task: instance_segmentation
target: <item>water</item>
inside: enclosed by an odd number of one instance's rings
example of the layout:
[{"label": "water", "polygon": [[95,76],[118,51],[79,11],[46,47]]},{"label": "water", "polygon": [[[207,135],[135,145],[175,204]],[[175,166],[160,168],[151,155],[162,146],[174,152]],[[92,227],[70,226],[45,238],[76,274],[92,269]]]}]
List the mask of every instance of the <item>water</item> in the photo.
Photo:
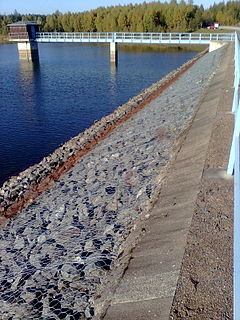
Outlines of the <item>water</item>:
[{"label": "water", "polygon": [[28,167],[38,162],[62,144],[88,127],[96,120],[112,112],[115,108],[153,83],[161,78],[166,74],[194,56],[197,53],[189,52],[148,52],[120,51],[118,68],[113,67],[109,60],[109,46],[97,46],[62,44],[40,44],[39,48],[40,64],[33,64],[25,62],[19,62],[17,49],[16,45],[0,45],[0,179],[0,185],[11,176],[17,174]]}]

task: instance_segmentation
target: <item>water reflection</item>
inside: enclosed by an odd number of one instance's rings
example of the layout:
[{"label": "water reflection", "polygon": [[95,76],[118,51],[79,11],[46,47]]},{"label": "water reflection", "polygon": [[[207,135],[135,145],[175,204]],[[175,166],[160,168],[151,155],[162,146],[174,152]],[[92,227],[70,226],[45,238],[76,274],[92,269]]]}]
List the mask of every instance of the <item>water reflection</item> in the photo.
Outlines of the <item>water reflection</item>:
[{"label": "water reflection", "polygon": [[21,95],[24,103],[23,106],[24,117],[28,123],[33,123],[31,124],[39,128],[39,122],[41,122],[45,119],[45,115],[44,108],[41,107],[44,105],[44,96],[42,93],[42,85],[40,64],[39,61],[20,61],[20,79]]},{"label": "water reflection", "polygon": [[110,64],[110,89],[111,97],[115,97],[116,96],[117,86],[117,77],[118,65],[117,61],[111,61]]},{"label": "water reflection", "polygon": [[116,71],[116,70],[118,67],[118,59],[117,59],[113,61],[110,61],[111,66],[111,70]]},{"label": "water reflection", "polygon": [[25,103],[26,106],[30,106],[31,107],[37,104],[38,98],[40,98],[41,83],[40,70],[40,66],[39,61],[31,61],[33,62],[21,60],[20,63],[19,73],[20,75],[20,80],[22,95],[24,99]]},{"label": "water reflection", "polygon": [[110,74],[111,82],[115,83],[116,82],[116,78],[118,66],[118,62],[116,61],[111,61],[110,66]]}]

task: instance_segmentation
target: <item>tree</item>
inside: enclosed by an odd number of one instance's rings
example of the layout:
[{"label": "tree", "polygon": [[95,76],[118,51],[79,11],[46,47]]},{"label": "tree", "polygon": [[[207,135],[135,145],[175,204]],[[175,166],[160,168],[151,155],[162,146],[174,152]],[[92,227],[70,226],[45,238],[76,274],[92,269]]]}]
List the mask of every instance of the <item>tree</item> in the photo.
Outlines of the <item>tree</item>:
[{"label": "tree", "polygon": [[83,23],[84,31],[87,32],[92,32],[97,31],[96,27],[95,22],[96,15],[91,11],[88,12],[87,11],[83,17]]}]

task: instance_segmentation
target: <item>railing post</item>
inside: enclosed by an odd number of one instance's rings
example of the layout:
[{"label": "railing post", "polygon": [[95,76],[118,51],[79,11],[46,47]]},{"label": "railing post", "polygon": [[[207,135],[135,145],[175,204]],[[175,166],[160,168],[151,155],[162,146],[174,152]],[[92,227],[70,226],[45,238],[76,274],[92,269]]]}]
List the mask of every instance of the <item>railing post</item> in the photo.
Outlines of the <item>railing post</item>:
[{"label": "railing post", "polygon": [[239,42],[238,37],[236,32],[235,37],[235,55],[234,57],[235,61],[235,65],[234,90],[234,96],[233,101],[232,112],[236,112],[237,110],[238,105],[239,101],[239,71],[240,73],[239,66]]},{"label": "railing post", "polygon": [[235,155],[236,145],[235,140],[236,136],[239,136],[240,130],[240,126],[239,95],[239,66],[240,68],[239,59],[239,41],[237,33],[235,35],[235,70],[234,89],[234,93],[232,110],[235,114],[235,124],[232,142],[227,172],[228,174],[232,175],[234,170],[235,162]]},{"label": "railing post", "polygon": [[235,33],[235,68],[234,91],[233,108],[233,112],[235,112],[235,124],[232,142],[229,161],[227,173],[232,175],[234,171],[234,216],[233,220],[234,224],[233,229],[233,320],[239,320],[240,310],[240,245],[240,147],[239,145],[240,141],[239,137],[240,131],[240,119],[239,96],[238,94],[239,90],[239,74],[240,70],[239,57],[240,54],[239,49],[239,41],[237,33]]},{"label": "railing post", "polygon": [[236,149],[235,140],[238,135],[239,137],[240,129],[240,116],[239,107],[236,112],[235,119],[235,124],[233,136],[232,143],[231,147],[229,160],[227,172],[230,175],[232,175],[234,171],[235,163],[235,155]]},{"label": "railing post", "polygon": [[239,88],[240,76],[240,72],[239,67],[240,69],[240,64],[239,57],[240,59],[239,49],[240,49],[238,37],[236,32],[235,37],[235,57],[234,55],[235,63],[235,70],[234,87],[234,97],[233,101],[232,112],[236,112],[238,106],[239,100]]},{"label": "railing post", "polygon": [[239,304],[240,298],[240,162],[239,155],[240,157],[239,139],[239,135],[235,137],[235,155],[234,178],[234,238],[233,249],[234,253],[233,274],[233,284],[234,306],[234,320],[239,320],[240,310],[240,302]]}]

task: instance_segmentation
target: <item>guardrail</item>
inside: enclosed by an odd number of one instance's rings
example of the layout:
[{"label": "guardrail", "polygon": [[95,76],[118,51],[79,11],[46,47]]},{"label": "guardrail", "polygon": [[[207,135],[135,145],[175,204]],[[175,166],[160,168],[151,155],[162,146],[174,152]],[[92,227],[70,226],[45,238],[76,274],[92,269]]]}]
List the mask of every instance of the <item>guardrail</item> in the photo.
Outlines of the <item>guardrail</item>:
[{"label": "guardrail", "polygon": [[232,112],[235,113],[235,123],[232,143],[227,173],[230,174],[234,174],[234,230],[233,253],[233,290],[234,308],[233,306],[234,314],[234,320],[240,320],[240,254],[240,144],[240,110],[239,95],[240,73],[240,41],[239,36],[236,32],[235,41],[235,67],[234,90],[234,95],[233,99]]},{"label": "guardrail", "polygon": [[168,44],[208,44],[212,41],[227,42],[233,42],[235,38],[235,34],[233,33],[178,33],[143,33],[121,32],[37,32],[35,41],[40,42],[94,42],[107,43],[111,42],[126,43],[145,43]]}]

